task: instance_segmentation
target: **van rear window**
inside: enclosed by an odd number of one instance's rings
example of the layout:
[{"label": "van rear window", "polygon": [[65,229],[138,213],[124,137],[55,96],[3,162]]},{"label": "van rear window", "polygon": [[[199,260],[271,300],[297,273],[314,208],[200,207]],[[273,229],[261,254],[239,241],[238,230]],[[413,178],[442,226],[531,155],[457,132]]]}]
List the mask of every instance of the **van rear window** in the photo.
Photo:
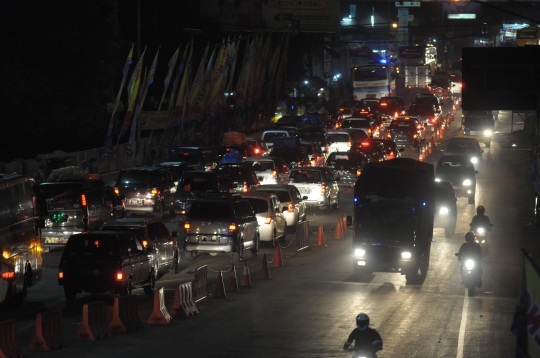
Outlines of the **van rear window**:
[{"label": "van rear window", "polygon": [[114,259],[118,257],[119,253],[118,240],[114,237],[103,235],[85,235],[72,236],[68,241],[64,250],[63,257],[67,258],[88,259],[93,259],[97,258],[106,259]]},{"label": "van rear window", "polygon": [[171,161],[178,161],[187,162],[191,164],[195,164],[196,165],[206,161],[201,153],[187,152],[176,152],[171,155]]},{"label": "van rear window", "polygon": [[40,190],[47,203],[49,209],[76,209],[80,207],[82,203],[82,195],[83,193],[79,185],[67,184],[53,184],[49,185],[40,185]]},{"label": "van rear window", "polygon": [[144,171],[121,171],[118,177],[117,182],[123,184],[143,184],[150,183],[152,178],[152,173]]}]

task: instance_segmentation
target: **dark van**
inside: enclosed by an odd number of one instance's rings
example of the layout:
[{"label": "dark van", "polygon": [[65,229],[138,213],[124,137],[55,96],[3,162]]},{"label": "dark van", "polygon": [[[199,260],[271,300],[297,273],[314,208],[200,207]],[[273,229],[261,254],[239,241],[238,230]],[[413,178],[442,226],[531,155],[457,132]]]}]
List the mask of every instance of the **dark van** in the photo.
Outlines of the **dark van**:
[{"label": "dark van", "polygon": [[[217,193],[221,192],[220,187],[220,181],[217,175],[213,172],[186,172],[180,177],[174,199],[175,213],[181,216],[187,215],[191,207],[191,202],[196,199],[202,197],[206,193]],[[184,189],[188,183],[190,187],[189,191],[185,191]]]},{"label": "dark van", "polygon": [[135,237],[133,232],[115,232],[99,231],[73,235],[69,239],[65,247],[59,264],[58,283],[64,288],[65,298],[69,300],[74,300],[77,294],[82,292],[95,293],[113,292],[129,296],[134,288],[143,287],[146,294],[151,294],[155,288],[157,271],[154,265],[155,261],[150,248],[145,248],[140,240]]},{"label": "dark van", "polygon": [[125,216],[125,210],[121,200],[112,187],[105,185],[104,181],[88,179],[59,182],[50,182],[42,183],[38,187],[47,204],[48,213],[42,233],[43,247],[48,250],[55,246],[64,246],[71,235],[91,230],[98,230],[105,221]]},{"label": "dark van", "polygon": [[210,148],[202,147],[179,147],[171,150],[168,161],[175,162],[186,162],[193,166],[196,171],[205,171],[212,170],[216,165],[216,161],[214,153]]}]

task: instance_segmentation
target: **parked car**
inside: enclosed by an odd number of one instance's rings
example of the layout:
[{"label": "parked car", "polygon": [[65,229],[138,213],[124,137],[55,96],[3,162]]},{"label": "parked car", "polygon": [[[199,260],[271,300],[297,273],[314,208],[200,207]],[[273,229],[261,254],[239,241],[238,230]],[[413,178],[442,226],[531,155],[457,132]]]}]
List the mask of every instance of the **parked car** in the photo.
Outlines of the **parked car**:
[{"label": "parked car", "polygon": [[293,168],[289,174],[289,184],[293,185],[297,187],[301,195],[308,197],[303,200],[307,207],[317,207],[329,212],[334,208],[339,208],[339,189],[338,185],[339,177],[335,177],[333,172],[330,168],[324,167],[314,167],[310,168]]},{"label": "parked car", "polygon": [[180,147],[174,148],[170,151],[168,162],[186,162],[190,164],[198,171],[206,171],[211,170],[215,167],[216,163],[215,153],[210,148],[204,147]]},{"label": "parked car", "polygon": [[57,182],[48,182],[40,184],[38,188],[42,196],[46,200],[48,212],[41,234],[43,247],[49,251],[56,247],[64,247],[71,235],[91,230],[97,230],[105,221],[116,218],[121,218],[125,216],[125,209],[121,199],[115,192],[113,187],[107,186],[102,180],[89,179],[87,180],[69,180]]},{"label": "parked car", "polygon": [[288,227],[295,227],[300,222],[306,220],[306,205],[304,201],[308,197],[306,196],[302,197],[298,189],[294,185],[282,184],[276,185],[261,185],[252,189],[251,192],[263,192],[275,194],[279,199],[283,214],[285,216]]},{"label": "parked car", "polygon": [[192,202],[192,206],[184,224],[186,245],[185,249],[193,259],[200,253],[209,253],[213,254],[224,253],[236,253],[239,261],[243,261],[244,251],[249,249],[254,256],[258,255],[260,240],[257,218],[248,200],[235,195],[223,195],[218,197],[199,199]]},{"label": "parked car", "polygon": [[451,238],[455,231],[457,220],[457,199],[452,184],[447,181],[440,181],[435,183],[435,203],[436,207],[433,228],[444,228],[446,238]]},{"label": "parked car", "polygon": [[143,166],[125,169],[121,170],[118,175],[115,190],[120,197],[124,202],[126,213],[128,215],[139,215],[152,214],[157,220],[162,220],[167,211],[174,216],[174,196],[176,187],[168,170],[164,168]]},{"label": "parked car", "polygon": [[252,157],[244,160],[244,166],[252,169],[256,174],[261,185],[268,184],[285,184],[289,171],[288,165],[281,158],[270,156],[265,157]]},{"label": "parked car", "polygon": [[280,202],[276,195],[274,194],[263,192],[251,192],[249,193],[241,194],[241,197],[248,200],[257,218],[259,229],[260,240],[263,242],[270,242],[274,246],[279,243],[279,239],[284,239],[286,234],[286,220],[281,207]]},{"label": "parked car", "polygon": [[161,269],[170,268],[176,273],[179,273],[180,252],[183,247],[183,243],[178,244],[177,239],[177,232],[170,232],[163,223],[150,218],[125,218],[121,219],[106,221],[99,231],[105,231],[120,232],[127,231],[131,232],[142,242],[144,246],[152,249],[155,261],[154,266],[158,273]]},{"label": "parked car", "polygon": [[338,183],[339,186],[354,186],[358,177],[361,173],[363,169],[369,162],[367,156],[361,152],[353,151],[347,152],[334,152],[329,155],[327,159],[327,166],[333,169],[335,175],[339,177],[340,179]]},{"label": "parked car", "polygon": [[63,287],[66,300],[73,301],[80,292],[96,293],[103,293],[107,292],[118,293],[122,295],[130,295],[133,289],[143,287],[146,294],[152,294],[154,289],[157,276],[157,270],[151,248],[145,248],[133,232],[119,232],[94,231],[70,236],[61,256],[58,272],[58,284]]}]

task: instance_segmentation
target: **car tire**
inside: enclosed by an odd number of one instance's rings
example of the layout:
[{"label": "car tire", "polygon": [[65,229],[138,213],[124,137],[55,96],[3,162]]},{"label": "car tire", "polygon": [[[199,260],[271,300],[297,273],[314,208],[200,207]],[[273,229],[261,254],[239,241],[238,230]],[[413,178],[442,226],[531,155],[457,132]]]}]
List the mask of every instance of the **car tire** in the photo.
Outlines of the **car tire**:
[{"label": "car tire", "polygon": [[257,257],[259,252],[260,242],[260,238],[258,234],[256,234],[254,241],[254,245],[250,250],[252,256]]},{"label": "car tire", "polygon": [[76,290],[75,290],[68,286],[64,285],[64,294],[67,301],[74,301],[76,297],[77,293]]},{"label": "car tire", "polygon": [[244,243],[243,239],[240,239],[238,246],[237,252],[238,260],[239,262],[243,262]]},{"label": "car tire", "polygon": [[144,292],[148,295],[152,294],[154,292],[156,285],[156,279],[157,271],[154,269],[152,269],[150,273],[149,282],[148,284],[144,286]]}]

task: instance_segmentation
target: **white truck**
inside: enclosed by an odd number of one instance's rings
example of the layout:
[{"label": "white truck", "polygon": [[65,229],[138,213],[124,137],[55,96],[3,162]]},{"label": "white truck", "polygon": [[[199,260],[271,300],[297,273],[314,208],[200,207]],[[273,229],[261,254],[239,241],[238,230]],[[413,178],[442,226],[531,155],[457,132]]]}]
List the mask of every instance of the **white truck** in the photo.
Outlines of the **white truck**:
[{"label": "white truck", "polygon": [[409,90],[419,90],[423,89],[428,90],[428,86],[431,82],[431,71],[429,66],[418,66],[408,65],[404,67],[405,83],[405,88]]}]

